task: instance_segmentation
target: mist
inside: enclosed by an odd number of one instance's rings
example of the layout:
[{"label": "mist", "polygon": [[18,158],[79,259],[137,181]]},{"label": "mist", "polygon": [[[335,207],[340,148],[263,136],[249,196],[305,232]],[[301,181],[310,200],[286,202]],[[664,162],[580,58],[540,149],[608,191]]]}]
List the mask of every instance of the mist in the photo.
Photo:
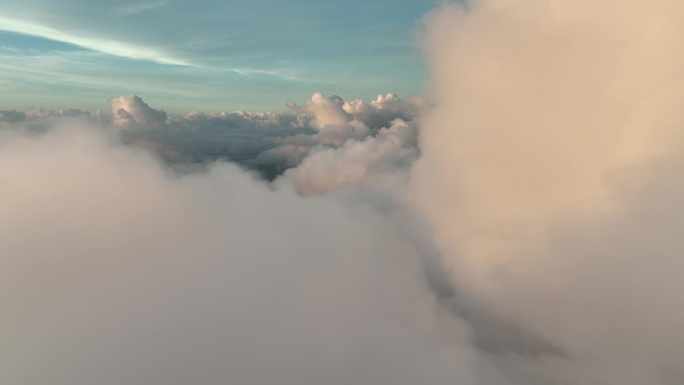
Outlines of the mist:
[{"label": "mist", "polygon": [[463,325],[449,319],[439,307],[423,279],[416,251],[382,218],[371,211],[326,199],[300,197],[293,188],[270,189],[266,184],[232,164],[217,164],[206,172],[178,177],[149,155],[118,143],[111,136],[74,124],[57,128],[41,137],[18,135],[3,138],[0,160],[3,187],[0,297],[5,314],[0,324],[3,340],[0,378],[7,383],[56,384],[152,384],[287,383],[442,383],[460,375],[455,363],[468,356],[467,350],[439,338],[444,333],[456,341],[468,335]]}]

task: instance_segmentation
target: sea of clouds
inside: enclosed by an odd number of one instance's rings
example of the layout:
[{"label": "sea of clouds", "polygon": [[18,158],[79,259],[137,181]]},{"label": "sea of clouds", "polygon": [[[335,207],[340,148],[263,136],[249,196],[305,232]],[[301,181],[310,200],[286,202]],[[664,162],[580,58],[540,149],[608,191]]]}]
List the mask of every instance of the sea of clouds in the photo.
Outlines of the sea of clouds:
[{"label": "sea of clouds", "polygon": [[317,94],[303,104],[288,103],[290,113],[199,113],[173,117],[132,95],[110,99],[111,113],[70,110],[0,111],[0,383],[42,385],[330,384],[597,385],[679,385],[684,383],[684,111],[684,3],[672,0],[475,0],[463,5],[443,4],[424,18],[418,37],[432,75],[424,97],[401,98],[391,93],[367,102]]}]

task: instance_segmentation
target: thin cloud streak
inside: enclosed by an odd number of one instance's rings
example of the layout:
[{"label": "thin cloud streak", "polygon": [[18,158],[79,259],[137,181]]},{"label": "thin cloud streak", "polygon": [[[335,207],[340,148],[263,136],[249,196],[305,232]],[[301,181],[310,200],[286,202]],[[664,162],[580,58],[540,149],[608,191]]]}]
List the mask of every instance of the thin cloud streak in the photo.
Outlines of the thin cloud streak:
[{"label": "thin cloud streak", "polygon": [[139,46],[128,42],[123,42],[114,40],[90,38],[79,36],[34,23],[18,20],[11,18],[0,16],[0,30],[39,37],[71,44],[84,48],[116,56],[132,59],[147,60],[162,64],[196,67],[196,65],[188,61],[158,50],[152,47]]},{"label": "thin cloud streak", "polygon": [[129,15],[136,14],[152,10],[163,7],[169,4],[170,0],[163,0],[161,1],[143,4],[138,4],[120,8],[115,11],[114,10],[114,14],[120,17]]}]

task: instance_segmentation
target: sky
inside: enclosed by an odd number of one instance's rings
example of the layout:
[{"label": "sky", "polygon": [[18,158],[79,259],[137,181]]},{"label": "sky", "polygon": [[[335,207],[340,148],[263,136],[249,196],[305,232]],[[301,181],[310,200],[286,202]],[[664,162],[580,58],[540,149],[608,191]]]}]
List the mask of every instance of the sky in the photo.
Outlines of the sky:
[{"label": "sky", "polygon": [[192,0],[107,1],[68,0],[56,2],[49,0],[7,0],[0,4],[0,102],[4,108],[23,109],[38,105],[49,107],[106,108],[106,99],[134,93],[171,112],[242,110],[283,111],[288,99],[305,100],[315,92],[334,93],[346,98],[371,98],[389,90],[402,95],[420,94],[425,80],[425,68],[411,34],[421,17],[437,4],[435,0],[375,1],[354,0],[343,2],[303,0],[286,1],[270,0],[238,1]]}]

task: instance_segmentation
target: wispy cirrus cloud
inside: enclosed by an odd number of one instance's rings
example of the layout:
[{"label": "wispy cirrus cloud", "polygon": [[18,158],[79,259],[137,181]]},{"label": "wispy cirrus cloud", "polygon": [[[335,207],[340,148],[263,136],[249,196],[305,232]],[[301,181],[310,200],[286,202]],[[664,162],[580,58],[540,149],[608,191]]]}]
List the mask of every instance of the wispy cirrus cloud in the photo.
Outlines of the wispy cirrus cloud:
[{"label": "wispy cirrus cloud", "polygon": [[164,0],[160,1],[138,4],[133,4],[116,9],[113,13],[117,16],[123,16],[135,14],[152,10],[163,7],[169,4],[170,0]]},{"label": "wispy cirrus cloud", "polygon": [[0,30],[40,37],[52,40],[71,44],[88,49],[116,56],[134,59],[149,60],[157,63],[184,66],[193,66],[195,65],[170,53],[154,47],[140,45],[126,41],[93,37],[86,37],[33,22],[21,20],[0,15]]}]

